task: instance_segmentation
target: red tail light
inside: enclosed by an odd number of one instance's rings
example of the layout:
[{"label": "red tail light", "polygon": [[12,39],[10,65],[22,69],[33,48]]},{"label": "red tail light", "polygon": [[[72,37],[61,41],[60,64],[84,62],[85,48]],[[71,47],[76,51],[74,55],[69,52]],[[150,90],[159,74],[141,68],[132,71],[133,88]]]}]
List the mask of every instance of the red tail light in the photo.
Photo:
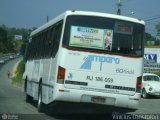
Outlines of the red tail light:
[{"label": "red tail light", "polygon": [[138,77],[137,79],[136,92],[141,92],[142,82],[142,76]]},{"label": "red tail light", "polygon": [[65,69],[64,68],[59,66],[58,69],[57,79],[57,83],[65,84],[64,83],[65,73]]}]

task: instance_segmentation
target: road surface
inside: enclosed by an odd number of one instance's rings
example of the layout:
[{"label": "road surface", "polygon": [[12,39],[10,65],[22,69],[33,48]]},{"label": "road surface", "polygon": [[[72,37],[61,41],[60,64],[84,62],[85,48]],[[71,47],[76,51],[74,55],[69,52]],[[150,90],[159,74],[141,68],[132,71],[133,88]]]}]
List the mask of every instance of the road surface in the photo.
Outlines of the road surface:
[{"label": "road surface", "polygon": [[[14,66],[20,59],[15,59],[8,62],[2,66],[1,64],[0,68],[1,66],[0,71],[0,114],[2,115],[7,114],[10,118],[11,116],[10,120],[13,117],[18,117],[18,120],[22,117],[25,119],[28,119],[33,120],[29,118],[35,117],[34,118],[38,120],[39,120],[40,117],[43,120],[56,120],[51,117],[41,113],[38,113],[36,107],[33,105],[25,102],[25,95],[22,89],[12,85],[11,83],[11,79],[7,77],[7,72],[12,70]],[[0,118],[1,120],[1,115]]]}]

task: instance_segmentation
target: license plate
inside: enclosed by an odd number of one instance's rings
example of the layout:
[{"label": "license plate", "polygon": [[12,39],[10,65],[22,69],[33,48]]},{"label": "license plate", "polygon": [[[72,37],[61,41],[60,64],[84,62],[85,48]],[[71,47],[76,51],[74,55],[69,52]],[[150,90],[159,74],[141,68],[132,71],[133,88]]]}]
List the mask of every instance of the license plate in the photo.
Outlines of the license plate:
[{"label": "license plate", "polygon": [[95,103],[105,103],[105,98],[101,97],[91,97],[91,101]]}]

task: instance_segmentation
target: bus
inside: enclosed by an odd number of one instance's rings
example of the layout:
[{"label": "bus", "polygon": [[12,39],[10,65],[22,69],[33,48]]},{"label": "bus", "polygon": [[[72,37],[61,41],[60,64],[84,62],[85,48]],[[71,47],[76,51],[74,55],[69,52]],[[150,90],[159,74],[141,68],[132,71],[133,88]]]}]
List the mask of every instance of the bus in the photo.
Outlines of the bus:
[{"label": "bus", "polygon": [[51,20],[31,33],[24,59],[25,59],[25,71],[23,75],[24,83],[24,89],[26,93],[26,101],[37,100],[37,107],[39,112],[43,111],[45,105],[56,102],[90,103],[118,107],[133,109],[137,109],[141,95],[141,91],[143,67],[145,22],[143,20],[117,15],[105,13],[82,11],[67,11]]}]

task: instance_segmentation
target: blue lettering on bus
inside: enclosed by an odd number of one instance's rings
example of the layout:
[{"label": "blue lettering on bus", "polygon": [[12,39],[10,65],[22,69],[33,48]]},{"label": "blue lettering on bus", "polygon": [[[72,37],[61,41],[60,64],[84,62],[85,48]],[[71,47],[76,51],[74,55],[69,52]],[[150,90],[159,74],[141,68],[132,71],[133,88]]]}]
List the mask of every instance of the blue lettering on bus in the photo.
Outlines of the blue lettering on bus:
[{"label": "blue lettering on bus", "polygon": [[77,31],[81,32],[92,33],[98,33],[98,29],[91,28],[83,27],[79,27],[78,26]]},{"label": "blue lettering on bus", "polygon": [[99,62],[100,64],[100,72],[102,69],[102,64],[105,63],[112,63],[119,64],[120,63],[120,59],[119,58],[111,57],[102,56],[94,55],[90,55],[86,58],[85,62],[81,65],[80,69],[86,69],[91,70],[92,62]]}]

